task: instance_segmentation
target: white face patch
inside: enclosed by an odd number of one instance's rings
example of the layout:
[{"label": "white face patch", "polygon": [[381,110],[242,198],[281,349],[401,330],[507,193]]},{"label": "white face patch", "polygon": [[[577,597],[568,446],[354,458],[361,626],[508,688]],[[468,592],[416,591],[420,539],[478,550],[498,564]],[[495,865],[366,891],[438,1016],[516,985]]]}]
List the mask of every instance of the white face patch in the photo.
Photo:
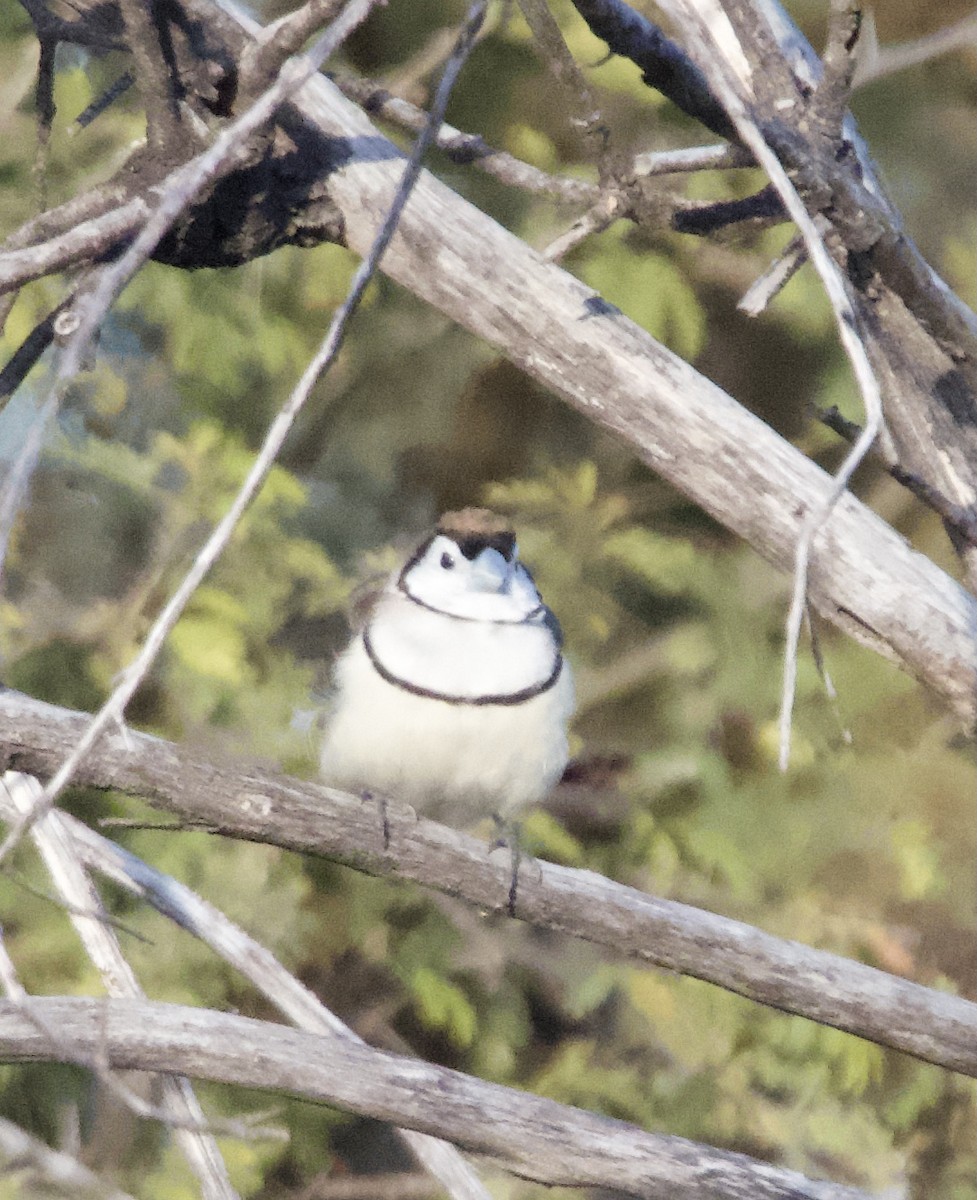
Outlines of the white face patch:
[{"label": "white face patch", "polygon": [[400,589],[417,602],[438,612],[471,620],[512,623],[519,623],[540,607],[541,599],[529,574],[519,562],[514,551],[511,562],[495,547],[485,546],[470,560],[451,537],[441,534],[434,537],[421,557],[404,572],[400,580]]}]

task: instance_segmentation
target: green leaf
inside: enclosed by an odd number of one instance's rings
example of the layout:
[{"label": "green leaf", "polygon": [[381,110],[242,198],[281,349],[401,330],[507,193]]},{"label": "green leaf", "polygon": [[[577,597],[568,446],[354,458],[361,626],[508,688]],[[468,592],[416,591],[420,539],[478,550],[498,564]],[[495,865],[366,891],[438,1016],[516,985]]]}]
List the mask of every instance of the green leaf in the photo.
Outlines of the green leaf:
[{"label": "green leaf", "polygon": [[411,977],[411,986],[420,1020],[430,1028],[443,1032],[457,1045],[463,1048],[470,1046],[474,1039],[477,1027],[477,1017],[474,1009],[467,997],[457,986],[427,967],[418,967]]}]

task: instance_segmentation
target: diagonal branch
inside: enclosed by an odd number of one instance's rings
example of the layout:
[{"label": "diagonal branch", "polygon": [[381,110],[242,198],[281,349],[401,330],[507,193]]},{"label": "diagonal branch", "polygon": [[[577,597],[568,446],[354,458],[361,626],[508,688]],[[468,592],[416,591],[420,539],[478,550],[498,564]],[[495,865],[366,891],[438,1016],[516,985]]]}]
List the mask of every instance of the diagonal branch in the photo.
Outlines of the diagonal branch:
[{"label": "diagonal branch", "polygon": [[670,99],[682,110],[721,136],[737,140],[737,134],[722,105],[715,97],[702,71],[677,44],[668,38],[646,17],[620,0],[573,0],[574,6],[596,36],[606,42],[611,52],[630,59],[641,69],[644,81]]},{"label": "diagonal branch", "polygon": [[[142,1001],[106,1001],[44,997],[31,1000],[31,1009],[68,1044],[84,1053],[104,1044],[112,1066],[142,1070],[177,1070],[220,1082],[290,1094],[440,1136],[495,1159],[516,1175],[553,1185],[611,1188],[648,1200],[779,1200],[869,1200],[866,1193],[842,1185],[810,1180],[799,1173],[729,1151],[717,1150],[680,1137],[651,1134],[628,1124],[436,1066],[333,1037],[322,1037],[245,1017]],[[7,1003],[0,1005],[0,1056],[9,1061],[57,1061],[58,1053],[28,1016]]]},{"label": "diagonal branch", "polygon": [[[51,813],[38,823],[33,830],[34,841],[51,878],[68,908],[70,919],[89,957],[99,972],[109,996],[144,999],[144,994],[120,947],[116,934],[101,917],[102,909],[99,895],[77,860],[59,814]],[[188,1080],[168,1074],[159,1079],[161,1093],[160,1116],[173,1123],[176,1141],[209,1200],[236,1200],[236,1195],[214,1135],[204,1129],[205,1121],[202,1108]],[[40,784],[30,776],[6,775],[0,782],[0,795],[12,817],[30,811],[42,792]]]},{"label": "diagonal branch", "polygon": [[[228,919],[225,915],[175,879],[161,873],[67,814],[57,813],[45,818],[35,836],[54,821],[61,852],[82,862],[87,871],[97,871],[145,901],[205,944],[243,975],[293,1024],[305,1031],[363,1041],[318,1000],[316,996],[280,964],[271,953]],[[490,1200],[476,1172],[454,1147],[411,1130],[400,1130],[406,1144],[455,1200]],[[8,801],[20,781],[30,779],[9,772],[0,783],[0,812],[5,820],[15,819],[19,809]]]},{"label": "diagonal branch", "polygon": [[[741,922],[639,892],[596,874],[539,861],[520,871],[517,916],[530,924],[603,945],[623,958],[693,976],[769,1006],[835,1027],[952,1070],[977,1077],[977,1005],[842,957],[769,935]],[[406,805],[390,803],[391,845],[385,852],[377,826],[375,806],[350,795],[251,766],[221,764],[157,738],[128,731],[106,735],[79,767],[77,782],[143,796],[154,806],[208,831],[322,856],[373,875],[412,881],[464,899],[481,910],[506,912],[511,875],[508,859],[488,856],[486,843],[415,815]],[[55,770],[89,718],[6,691],[0,695],[0,742],[6,746],[5,761],[13,769],[45,776]]]},{"label": "diagonal branch", "polygon": [[63,1152],[53,1149],[9,1120],[0,1118],[0,1156],[4,1173],[12,1173],[15,1167],[18,1173],[27,1175],[29,1195],[43,1187],[45,1194],[62,1192],[76,1199],[90,1196],[95,1200],[135,1200],[130,1194],[121,1191],[92,1171],[80,1161]]}]

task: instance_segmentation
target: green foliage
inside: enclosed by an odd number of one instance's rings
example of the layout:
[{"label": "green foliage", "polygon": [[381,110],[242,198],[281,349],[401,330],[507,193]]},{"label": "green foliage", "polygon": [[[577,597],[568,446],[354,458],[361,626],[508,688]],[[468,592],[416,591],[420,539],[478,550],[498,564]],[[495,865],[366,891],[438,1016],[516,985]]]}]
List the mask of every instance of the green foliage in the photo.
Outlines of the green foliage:
[{"label": "green foliage", "polygon": [[704,313],[694,291],[684,275],[668,256],[642,246],[642,239],[633,237],[619,225],[595,243],[582,263],[580,273],[583,279],[606,299],[617,305],[632,319],[682,357],[693,360],[702,348],[705,335]]},{"label": "green foliage", "polygon": [[416,969],[411,980],[411,990],[415,998],[418,1013],[423,1023],[432,1029],[441,1031],[458,1047],[464,1049],[471,1045],[477,1033],[477,1015],[470,1001],[458,987],[428,968],[423,967]]}]

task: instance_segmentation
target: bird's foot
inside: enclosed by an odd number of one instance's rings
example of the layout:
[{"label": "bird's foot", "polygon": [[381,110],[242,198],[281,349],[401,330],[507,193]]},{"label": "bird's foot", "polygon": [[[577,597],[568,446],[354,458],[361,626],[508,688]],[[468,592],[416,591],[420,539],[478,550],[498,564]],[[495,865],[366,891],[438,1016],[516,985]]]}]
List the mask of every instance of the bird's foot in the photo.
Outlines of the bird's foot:
[{"label": "bird's foot", "polygon": [[515,917],[518,886],[519,867],[522,859],[518,824],[509,822],[498,814],[492,814],[496,829],[496,836],[490,847],[490,855],[495,849],[508,848],[510,852],[510,880],[507,898],[507,912],[510,917]]},{"label": "bird's foot", "polygon": [[364,802],[375,802],[381,827],[383,850],[387,851],[390,846],[390,828],[387,797],[381,793],[375,793],[368,789],[364,789],[360,794]]}]

